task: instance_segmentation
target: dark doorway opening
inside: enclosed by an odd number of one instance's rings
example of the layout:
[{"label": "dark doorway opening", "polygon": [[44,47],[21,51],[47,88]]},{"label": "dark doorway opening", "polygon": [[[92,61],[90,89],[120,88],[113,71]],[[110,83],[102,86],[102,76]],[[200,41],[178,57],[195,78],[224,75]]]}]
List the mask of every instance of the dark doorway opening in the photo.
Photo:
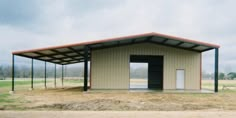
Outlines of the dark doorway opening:
[{"label": "dark doorway opening", "polygon": [[163,88],[163,56],[144,55],[131,55],[130,58],[130,63],[148,63],[148,87],[146,88],[151,89],[155,89],[162,90]]}]

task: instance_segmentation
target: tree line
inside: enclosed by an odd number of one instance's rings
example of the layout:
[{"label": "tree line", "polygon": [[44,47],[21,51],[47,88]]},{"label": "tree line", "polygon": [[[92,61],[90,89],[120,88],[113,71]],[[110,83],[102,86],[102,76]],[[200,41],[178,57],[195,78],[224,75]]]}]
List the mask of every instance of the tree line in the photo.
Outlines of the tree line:
[{"label": "tree line", "polygon": [[[82,77],[83,75],[83,67],[77,66],[79,67],[72,67],[64,66],[64,76],[69,77]],[[31,76],[31,67],[25,66],[15,66],[14,70],[15,70],[14,74],[16,78],[30,78]],[[7,78],[11,78],[12,76],[12,67],[8,65],[6,66],[0,66],[0,80],[2,80]],[[43,66],[35,66],[34,69],[34,78],[44,78],[45,74],[45,67]],[[55,75],[55,70],[54,66],[50,67],[47,67],[47,76],[48,78],[56,76]],[[61,77],[62,75],[62,71],[61,67],[57,67],[56,71],[56,75],[57,77]]]},{"label": "tree line", "polygon": [[[218,76],[218,79],[221,80],[232,80],[236,79],[236,72],[230,72],[228,73],[220,72]],[[207,73],[203,72],[202,75],[203,79],[214,79],[214,73]]]},{"label": "tree line", "polygon": [[[64,76],[69,77],[83,77],[83,67],[81,66],[76,66],[70,67],[68,66],[64,66]],[[31,68],[28,66],[15,66],[15,77],[18,78],[30,78],[31,76]],[[147,68],[143,67],[135,68],[130,67],[130,77],[133,78],[147,78],[148,76]],[[12,68],[10,65],[6,65],[4,66],[0,66],[0,79],[12,78]],[[226,74],[227,73],[220,72],[219,75],[219,79],[222,80],[232,80],[236,78],[236,72],[230,72]],[[45,70],[44,71],[44,66],[35,66],[34,69],[34,77],[37,78],[44,78],[44,74]],[[54,77],[54,66],[50,66],[52,67],[47,67],[47,77]],[[203,79],[214,79],[214,73],[209,73],[203,72],[202,75]],[[57,67],[57,69],[56,73],[57,77],[61,77],[62,72],[61,67]]]}]

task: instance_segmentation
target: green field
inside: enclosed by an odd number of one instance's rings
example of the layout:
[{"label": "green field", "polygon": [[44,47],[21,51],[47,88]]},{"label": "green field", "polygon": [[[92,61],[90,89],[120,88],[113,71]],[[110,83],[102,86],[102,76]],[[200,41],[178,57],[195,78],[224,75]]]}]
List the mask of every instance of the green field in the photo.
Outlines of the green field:
[{"label": "green field", "polygon": [[[29,79],[16,79],[14,83],[15,85],[15,90],[19,90],[27,88],[30,88],[31,86],[31,80]],[[83,80],[81,79],[64,79],[64,86],[69,86],[67,87],[73,86],[77,86],[82,84]],[[12,81],[10,80],[0,80],[0,92],[4,92],[3,90],[9,89],[10,90],[12,85]],[[44,86],[44,79],[38,79],[33,81],[34,87],[35,88],[43,88]],[[50,89],[50,87],[54,87],[54,79],[50,78],[52,79],[47,79],[47,85]],[[62,85],[62,83],[61,79],[57,79],[56,85],[59,87],[63,86]]]},{"label": "green field", "polygon": [[[7,87],[11,87],[12,85],[12,81],[8,80],[1,80],[0,83],[0,88]],[[31,81],[29,80],[24,81],[20,80],[21,81],[17,80],[19,81],[15,81],[15,84],[16,86],[21,85],[30,85],[31,83]],[[44,81],[37,81],[39,80],[35,81],[34,80],[34,84],[44,83],[42,82]]]},{"label": "green field", "polygon": [[[28,77],[28,79],[16,79],[15,82],[15,90],[18,90],[27,89],[31,87],[31,81]],[[10,80],[0,80],[0,93],[5,92],[3,93],[10,92],[7,90],[10,90],[12,85],[12,81]],[[82,86],[83,80],[81,79],[64,79],[64,85],[65,87],[76,86]],[[236,80],[219,80],[219,86],[218,84],[219,91],[221,91],[223,87],[223,85],[228,86],[236,86]],[[212,80],[203,80],[202,83],[202,89],[214,90],[214,81]],[[34,80],[34,88],[43,88],[44,86],[44,79],[36,79],[38,80]],[[54,86],[54,79],[49,79],[48,78],[47,83],[48,86],[53,88]],[[60,87],[61,87],[62,83],[61,84],[61,79],[57,79],[57,86]]]},{"label": "green field", "polygon": [[[232,91],[230,90],[235,91],[236,89],[236,84],[236,80],[219,80],[218,88],[219,92]],[[214,81],[212,80],[203,80],[202,83],[202,89],[214,90]],[[223,86],[227,86],[229,87],[225,89],[223,90],[222,91]],[[233,87],[231,86],[235,86],[235,87]]]}]

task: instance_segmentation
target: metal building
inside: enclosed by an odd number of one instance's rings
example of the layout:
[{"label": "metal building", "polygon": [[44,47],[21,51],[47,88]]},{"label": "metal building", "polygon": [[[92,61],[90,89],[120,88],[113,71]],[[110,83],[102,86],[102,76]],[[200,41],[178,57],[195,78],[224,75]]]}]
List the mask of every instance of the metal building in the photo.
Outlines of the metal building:
[{"label": "metal building", "polygon": [[[143,62],[148,63],[148,88],[153,89],[158,89],[162,90],[173,89],[200,90],[201,86],[202,52],[215,49],[215,92],[218,92],[218,67],[219,45],[212,44],[166,35],[158,33],[145,33],[147,34],[142,34],[94,41],[74,44],[37,49],[13,52],[13,62],[12,91],[14,91],[14,56],[16,55],[26,57],[32,59],[32,73],[33,71],[33,59],[44,61],[54,63],[60,65],[64,65],[84,62],[84,91],[87,91],[88,75],[88,71],[90,71],[90,89],[129,89],[130,75],[130,62]],[[90,61],[90,70],[88,70],[88,61]],[[33,75],[32,80],[33,82]]]}]

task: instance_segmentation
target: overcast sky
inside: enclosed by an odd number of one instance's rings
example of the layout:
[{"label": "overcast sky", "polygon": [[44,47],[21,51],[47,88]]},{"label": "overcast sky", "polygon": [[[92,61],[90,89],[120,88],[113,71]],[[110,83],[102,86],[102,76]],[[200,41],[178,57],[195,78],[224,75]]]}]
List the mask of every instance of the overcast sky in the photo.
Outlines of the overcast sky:
[{"label": "overcast sky", "polygon": [[[220,71],[236,71],[236,53],[233,52],[236,51],[236,6],[236,0],[151,0],[0,0],[0,64],[11,64],[11,52],[13,51],[44,47],[47,46],[59,45],[84,41],[95,40],[113,37],[120,36],[151,32],[157,32],[196,40],[208,42],[221,45],[220,52]],[[214,55],[213,51],[203,53],[203,70],[209,72],[213,71]]]}]

